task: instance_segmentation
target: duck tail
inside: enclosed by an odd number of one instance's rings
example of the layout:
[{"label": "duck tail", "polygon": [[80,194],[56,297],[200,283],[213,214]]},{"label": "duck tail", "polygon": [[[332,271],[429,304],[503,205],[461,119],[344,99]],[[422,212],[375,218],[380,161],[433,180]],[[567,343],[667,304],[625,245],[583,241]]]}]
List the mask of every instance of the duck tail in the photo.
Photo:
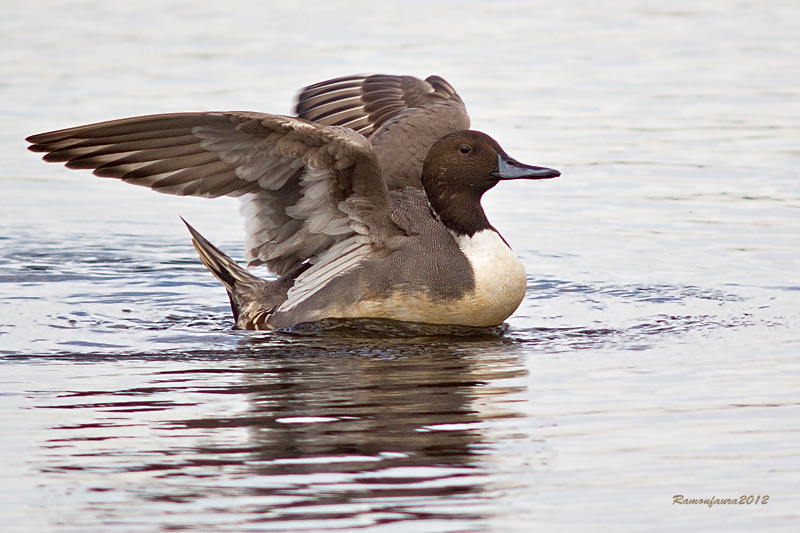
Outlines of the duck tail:
[{"label": "duck tail", "polygon": [[184,219],[180,217],[191,234],[193,244],[202,262],[208,269],[223,285],[227,290],[234,318],[238,325],[243,308],[263,286],[269,284],[269,282],[251,274],[206,239]]}]

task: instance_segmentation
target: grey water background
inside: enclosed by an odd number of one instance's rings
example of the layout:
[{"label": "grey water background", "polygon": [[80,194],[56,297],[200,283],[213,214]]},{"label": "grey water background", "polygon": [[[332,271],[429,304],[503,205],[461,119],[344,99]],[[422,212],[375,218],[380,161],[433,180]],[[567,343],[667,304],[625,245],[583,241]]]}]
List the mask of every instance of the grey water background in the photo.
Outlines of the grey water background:
[{"label": "grey water background", "polygon": [[[800,67],[800,4],[792,0],[457,2],[217,2],[5,2],[0,23],[0,506],[3,531],[531,531],[753,530],[796,531],[800,522]],[[290,113],[299,87],[331,77],[364,72],[441,75],[455,86],[469,107],[474,128],[488,132],[520,161],[560,168],[563,177],[545,182],[503,184],[483,199],[487,214],[522,259],[529,275],[527,298],[504,330],[473,338],[390,334],[372,326],[366,331],[255,333],[232,331],[225,290],[199,264],[179,214],[234,257],[241,257],[243,232],[236,201],[174,198],[46,163],[24,149],[28,134],[103,120],[157,112],[236,109]],[[675,494],[693,498],[769,496],[767,505],[674,505]]]}]

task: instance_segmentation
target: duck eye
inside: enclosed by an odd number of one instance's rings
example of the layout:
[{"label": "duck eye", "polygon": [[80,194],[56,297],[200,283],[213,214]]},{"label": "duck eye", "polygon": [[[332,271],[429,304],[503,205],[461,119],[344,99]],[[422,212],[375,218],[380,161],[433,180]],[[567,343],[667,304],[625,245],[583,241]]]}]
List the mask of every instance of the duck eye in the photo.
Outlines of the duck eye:
[{"label": "duck eye", "polygon": [[462,145],[460,148],[460,152],[463,154],[469,154],[471,151],[472,153],[472,147],[471,147],[467,145]]}]

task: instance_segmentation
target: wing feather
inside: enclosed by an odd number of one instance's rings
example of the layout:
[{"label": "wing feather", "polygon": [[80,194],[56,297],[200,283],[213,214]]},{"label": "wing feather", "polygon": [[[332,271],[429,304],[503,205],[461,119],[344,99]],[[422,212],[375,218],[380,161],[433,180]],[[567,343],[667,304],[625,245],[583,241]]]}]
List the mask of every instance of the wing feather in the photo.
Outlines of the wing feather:
[{"label": "wing feather", "polygon": [[424,80],[409,76],[370,75],[343,77],[315,84],[305,88],[299,96],[296,111],[299,117],[322,124],[346,126],[369,138],[372,142],[389,190],[400,189],[409,186],[421,189],[422,164],[430,148],[438,139],[451,132],[469,128],[469,118],[462,100],[451,85],[438,76],[431,76]]},{"label": "wing feather", "polygon": [[[246,258],[251,265],[265,264],[278,275],[287,274],[307,261],[315,263],[339,243],[360,235],[364,225],[386,228],[391,221],[388,194],[374,151],[368,140],[351,129],[313,123],[297,118],[249,112],[209,112],[156,115],[124,119],[35,135],[28,138],[32,151],[45,153],[45,161],[65,163],[68,168],[91,169],[99,176],[114,178],[169,194],[211,197],[240,195],[246,230]],[[370,205],[359,212],[339,208],[356,198]],[[371,235],[371,246],[380,246],[380,235]],[[323,92],[320,97],[331,98]]]}]

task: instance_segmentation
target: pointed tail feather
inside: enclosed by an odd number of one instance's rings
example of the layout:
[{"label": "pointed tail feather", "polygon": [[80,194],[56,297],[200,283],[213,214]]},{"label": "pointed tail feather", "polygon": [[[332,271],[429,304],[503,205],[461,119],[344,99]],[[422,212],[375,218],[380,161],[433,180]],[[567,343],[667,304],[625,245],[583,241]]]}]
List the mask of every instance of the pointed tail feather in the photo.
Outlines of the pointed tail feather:
[{"label": "pointed tail feather", "polygon": [[202,262],[208,269],[224,286],[228,293],[234,318],[238,323],[244,302],[243,297],[255,294],[259,288],[269,282],[249,273],[206,239],[185,220],[181,217],[191,234],[193,244]]}]

